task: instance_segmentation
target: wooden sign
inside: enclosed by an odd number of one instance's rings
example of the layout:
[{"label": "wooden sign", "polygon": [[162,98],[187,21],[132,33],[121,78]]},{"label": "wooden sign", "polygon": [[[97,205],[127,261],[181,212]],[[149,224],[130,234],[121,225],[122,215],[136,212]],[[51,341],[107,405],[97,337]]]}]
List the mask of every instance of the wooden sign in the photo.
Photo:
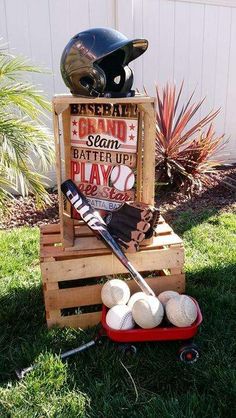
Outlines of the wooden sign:
[{"label": "wooden sign", "polygon": [[135,179],[137,159],[138,118],[137,105],[132,103],[126,104],[92,103],[90,104],[71,104],[70,109],[70,142],[71,146],[70,161],[71,177],[75,182],[79,188],[87,197],[94,208],[103,210],[112,211],[117,209],[126,201],[130,201],[135,199]]},{"label": "wooden sign", "polygon": [[155,166],[155,123],[154,98],[137,94],[135,97],[125,98],[108,98],[102,97],[92,98],[67,95],[56,95],[53,99],[53,116],[56,157],[56,167],[59,201],[61,233],[64,249],[75,248],[79,222],[73,220],[78,218],[71,211],[71,207],[65,200],[59,188],[64,179],[72,178],[85,194],[95,208],[107,211],[114,211],[126,201],[134,200],[153,205],[154,201]]}]

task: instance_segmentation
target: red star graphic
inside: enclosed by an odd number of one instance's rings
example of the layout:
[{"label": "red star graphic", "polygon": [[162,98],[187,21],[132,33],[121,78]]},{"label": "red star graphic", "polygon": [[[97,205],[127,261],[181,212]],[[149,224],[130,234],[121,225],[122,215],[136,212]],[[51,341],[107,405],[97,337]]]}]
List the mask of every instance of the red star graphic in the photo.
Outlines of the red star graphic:
[{"label": "red star graphic", "polygon": [[75,120],[72,121],[73,126],[76,126],[77,125],[77,121]]},{"label": "red star graphic", "polygon": [[135,136],[131,134],[132,135],[129,135],[130,140],[133,141],[135,138]]},{"label": "red star graphic", "polygon": [[75,130],[73,130],[73,135],[76,135],[77,133],[77,131]]},{"label": "red star graphic", "polygon": [[130,125],[129,126],[130,130],[134,130],[135,129],[135,125],[133,125],[133,123]]}]

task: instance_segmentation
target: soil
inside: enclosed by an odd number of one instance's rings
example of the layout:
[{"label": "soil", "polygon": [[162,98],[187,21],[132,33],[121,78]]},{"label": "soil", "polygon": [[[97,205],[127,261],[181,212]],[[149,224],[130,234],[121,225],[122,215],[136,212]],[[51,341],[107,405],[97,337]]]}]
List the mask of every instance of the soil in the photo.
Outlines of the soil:
[{"label": "soil", "polygon": [[[219,171],[211,175],[212,183],[211,187],[203,187],[202,191],[195,193],[191,198],[179,192],[161,189],[157,192],[156,199],[157,206],[160,208],[162,214],[167,222],[171,223],[182,211],[193,210],[197,213],[203,210],[214,209],[223,211],[236,210],[236,168]],[[43,224],[59,222],[58,207],[58,198],[57,193],[50,193],[52,204],[41,210],[37,209],[34,197],[30,196],[25,198],[21,197],[17,197],[11,201],[8,207],[10,213],[0,220],[0,229],[8,229],[23,226],[39,226]]]}]

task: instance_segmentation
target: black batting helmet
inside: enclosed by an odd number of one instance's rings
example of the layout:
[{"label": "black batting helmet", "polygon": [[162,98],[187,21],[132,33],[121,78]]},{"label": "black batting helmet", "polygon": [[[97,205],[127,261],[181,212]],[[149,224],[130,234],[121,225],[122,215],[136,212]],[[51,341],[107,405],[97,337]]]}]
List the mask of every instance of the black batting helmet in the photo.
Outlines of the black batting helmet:
[{"label": "black batting helmet", "polygon": [[131,90],[133,82],[133,76],[132,71],[127,64],[132,61],[144,53],[148,46],[148,41],[144,39],[138,39],[130,40],[120,32],[110,28],[94,28],[79,33],[72,38],[64,49],[61,59],[61,72],[64,82],[70,90],[72,94],[86,96],[96,96],[123,97],[132,95]]}]

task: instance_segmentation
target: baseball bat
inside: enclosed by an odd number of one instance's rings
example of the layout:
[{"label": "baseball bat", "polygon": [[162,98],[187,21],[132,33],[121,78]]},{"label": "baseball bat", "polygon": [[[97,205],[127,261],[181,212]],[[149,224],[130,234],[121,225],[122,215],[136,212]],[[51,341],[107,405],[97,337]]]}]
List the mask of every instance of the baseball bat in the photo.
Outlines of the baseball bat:
[{"label": "baseball bat", "polygon": [[146,282],[139,272],[135,269],[108,230],[105,222],[100,216],[98,212],[94,211],[88,200],[86,198],[81,191],[80,191],[72,180],[67,180],[61,184],[61,190],[71,204],[76,210],[84,221],[95,234],[102,238],[106,245],[111,249],[113,253],[130,273],[132,277],[137,283],[143,292],[149,295],[155,296],[154,292]]}]

